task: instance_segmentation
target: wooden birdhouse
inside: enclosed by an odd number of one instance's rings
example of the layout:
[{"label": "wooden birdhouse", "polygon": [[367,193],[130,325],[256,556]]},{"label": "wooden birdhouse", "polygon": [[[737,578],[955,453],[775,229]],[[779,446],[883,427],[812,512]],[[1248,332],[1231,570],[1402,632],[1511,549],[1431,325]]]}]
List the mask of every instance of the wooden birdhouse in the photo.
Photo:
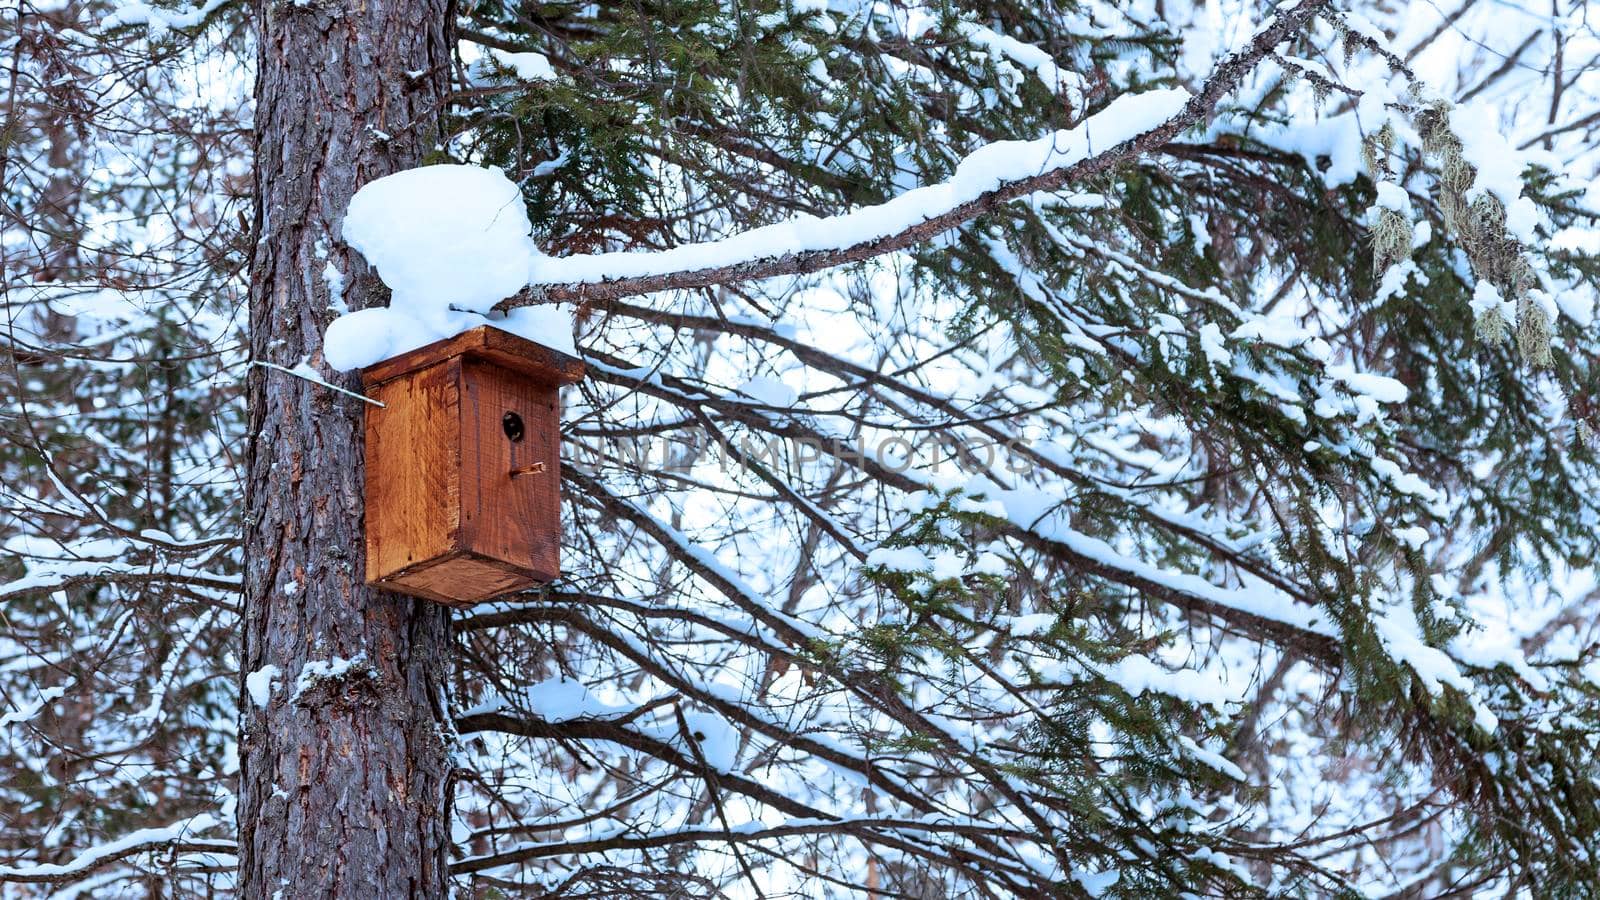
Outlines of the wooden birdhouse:
[{"label": "wooden birdhouse", "polygon": [[555,579],[559,575],[560,551],[559,387],[581,379],[585,370],[580,360],[486,325],[371,366],[361,373],[366,394],[383,405],[366,408],[366,583],[449,605],[468,605]]}]

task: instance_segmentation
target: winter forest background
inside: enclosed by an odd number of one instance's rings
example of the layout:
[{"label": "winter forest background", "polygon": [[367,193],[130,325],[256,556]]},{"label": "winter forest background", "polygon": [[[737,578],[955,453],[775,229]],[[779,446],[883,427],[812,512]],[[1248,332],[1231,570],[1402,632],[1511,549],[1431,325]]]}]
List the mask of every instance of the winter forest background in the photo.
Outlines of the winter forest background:
[{"label": "winter forest background", "polygon": [[[1167,2],[636,0],[615,3],[208,0],[202,5],[11,0],[0,7],[0,267],[5,298],[0,347],[0,878],[5,896],[393,896],[452,888],[467,897],[1600,896],[1600,662],[1596,432],[1600,9],[1570,0]],[[360,589],[360,451],[322,426],[358,427],[362,402],[306,378],[357,389],[322,336],[338,315],[406,299],[339,230],[353,190],[383,174],[443,162],[500,170],[531,222],[530,276],[484,302],[575,341],[589,377],[563,394],[563,578],[548,588],[453,613]],[[365,233],[400,243],[433,223],[400,200],[369,215]],[[311,552],[281,557],[273,536],[293,532]],[[395,97],[413,115],[363,119]],[[390,340],[371,314],[360,339]]]}]

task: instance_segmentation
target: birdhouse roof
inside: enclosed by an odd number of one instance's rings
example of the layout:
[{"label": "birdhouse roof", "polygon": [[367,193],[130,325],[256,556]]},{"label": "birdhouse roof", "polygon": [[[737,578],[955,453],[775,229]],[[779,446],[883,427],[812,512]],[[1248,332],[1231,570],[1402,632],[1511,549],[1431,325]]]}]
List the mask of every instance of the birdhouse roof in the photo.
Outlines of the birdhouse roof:
[{"label": "birdhouse roof", "polygon": [[364,386],[368,388],[455,357],[467,357],[485,359],[534,380],[557,384],[570,384],[583,379],[585,368],[581,360],[501,329],[486,325],[477,327],[450,338],[435,342],[375,364],[360,371]]}]

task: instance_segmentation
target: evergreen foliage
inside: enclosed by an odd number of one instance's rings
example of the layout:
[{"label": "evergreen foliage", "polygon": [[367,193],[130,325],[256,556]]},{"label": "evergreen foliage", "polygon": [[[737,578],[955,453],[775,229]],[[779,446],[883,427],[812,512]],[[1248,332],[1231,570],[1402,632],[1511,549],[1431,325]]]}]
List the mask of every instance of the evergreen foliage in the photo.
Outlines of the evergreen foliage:
[{"label": "evergreen foliage", "polygon": [[[1588,28],[1542,9],[1502,34],[1497,12],[1428,13],[1360,4],[1320,9],[1311,26],[1261,60],[1207,121],[1100,177],[1022,200],[903,252],[820,273],[578,304],[579,339],[591,377],[565,398],[565,578],[547,588],[458,614],[455,873],[477,894],[677,896],[1591,896],[1600,890],[1600,663],[1595,618],[1597,209],[1584,180],[1597,162],[1588,125],[1594,76],[1558,54]],[[228,830],[238,737],[258,703],[292,702],[297,674],[236,671],[242,351],[249,38],[245,11],[225,2],[168,28],[74,3],[12,12],[3,188],[7,293],[0,487],[0,690],[5,692],[0,880],[135,831],[214,814],[216,821],[82,874],[88,890],[230,890]],[[1272,13],[1253,4],[939,3],[640,0],[616,4],[464,2],[454,94],[434,160],[497,166],[522,187],[538,246],[550,256],[677,247],[800,216],[835,216],[947,178],[972,150],[1071,127],[1130,92],[1203,85]],[[338,293],[355,253],[333,246],[309,271],[334,312],[383,300]],[[269,5],[338,24],[339,4]],[[525,53],[548,60],[551,78],[518,74]]]}]

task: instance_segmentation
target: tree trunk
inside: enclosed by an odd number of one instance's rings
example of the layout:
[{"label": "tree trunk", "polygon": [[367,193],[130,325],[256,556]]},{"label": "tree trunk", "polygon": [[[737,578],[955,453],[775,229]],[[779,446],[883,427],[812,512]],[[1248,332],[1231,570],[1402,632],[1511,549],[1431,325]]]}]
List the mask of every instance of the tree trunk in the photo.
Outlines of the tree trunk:
[{"label": "tree trunk", "polygon": [[[244,898],[444,896],[450,809],[445,695],[449,616],[443,607],[364,587],[362,403],[280,371],[257,367],[249,375],[250,431],[245,518],[246,569],[242,674],[277,666],[279,680],[264,708],[245,690],[241,717],[240,888]],[[437,139],[449,65],[450,0],[376,0],[355,4],[265,0],[254,8],[260,53],[256,100],[256,212],[250,295],[252,358],[290,367],[307,360],[325,376],[320,343],[335,300],[324,273],[329,261],[344,277],[343,298],[352,309],[386,302],[385,291],[363,261],[339,242],[341,220],[354,190],[375,178],[417,165]]]}]

